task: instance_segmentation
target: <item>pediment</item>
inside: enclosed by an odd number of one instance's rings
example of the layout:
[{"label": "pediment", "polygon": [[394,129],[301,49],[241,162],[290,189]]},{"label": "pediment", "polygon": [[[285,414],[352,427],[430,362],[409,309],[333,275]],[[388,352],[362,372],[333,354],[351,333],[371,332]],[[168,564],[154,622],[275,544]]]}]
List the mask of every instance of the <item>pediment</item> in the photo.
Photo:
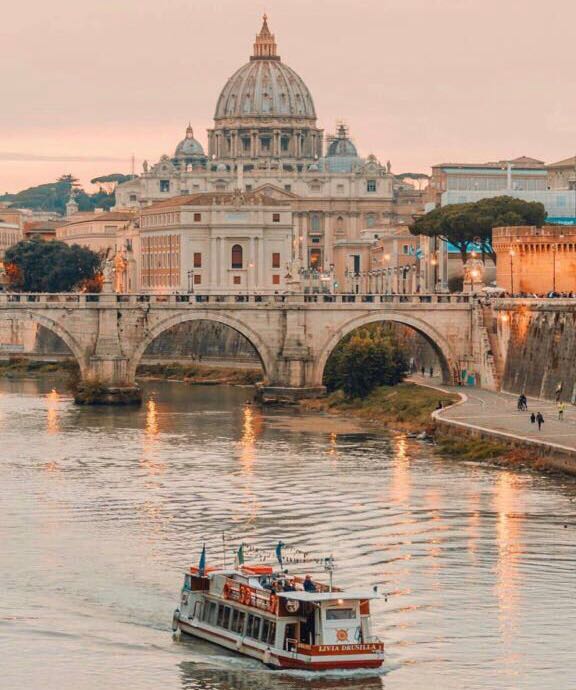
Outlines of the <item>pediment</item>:
[{"label": "pediment", "polygon": [[258,193],[271,198],[281,200],[293,200],[301,198],[292,192],[289,192],[275,185],[267,183],[257,187],[254,191],[254,193]]}]

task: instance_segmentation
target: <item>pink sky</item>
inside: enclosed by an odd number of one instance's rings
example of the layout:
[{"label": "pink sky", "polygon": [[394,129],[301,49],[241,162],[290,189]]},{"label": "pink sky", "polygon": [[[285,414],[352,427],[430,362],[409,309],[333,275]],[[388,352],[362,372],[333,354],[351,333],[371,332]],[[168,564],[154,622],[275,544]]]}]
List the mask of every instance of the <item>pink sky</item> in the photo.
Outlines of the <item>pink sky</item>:
[{"label": "pink sky", "polygon": [[71,171],[85,183],[93,176],[117,171],[128,172],[133,152],[140,171],[142,160],[156,161],[163,152],[171,155],[189,119],[204,146],[219,91],[233,71],[247,61],[265,10],[283,60],[301,75],[313,94],[320,125],[332,132],[337,120],[345,119],[362,156],[373,152],[381,161],[391,160],[393,172],[428,171],[431,164],[447,161],[481,161],[528,155],[550,162],[574,155],[576,148],[576,54],[574,44],[576,4],[573,0],[381,0],[198,0],[33,0],[9,3],[0,13],[0,191],[15,191]]}]

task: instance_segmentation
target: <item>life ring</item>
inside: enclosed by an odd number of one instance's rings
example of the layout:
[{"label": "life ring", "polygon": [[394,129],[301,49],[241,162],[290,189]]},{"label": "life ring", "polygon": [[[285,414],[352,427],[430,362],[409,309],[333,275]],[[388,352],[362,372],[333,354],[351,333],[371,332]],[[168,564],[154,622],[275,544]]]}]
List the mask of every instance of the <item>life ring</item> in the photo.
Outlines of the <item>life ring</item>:
[{"label": "life ring", "polygon": [[288,613],[294,614],[299,611],[300,606],[300,602],[297,600],[286,599],[285,602],[285,607]]},{"label": "life ring", "polygon": [[173,614],[172,624],[172,628],[173,632],[177,632],[179,628],[180,624],[180,609],[176,608]]}]

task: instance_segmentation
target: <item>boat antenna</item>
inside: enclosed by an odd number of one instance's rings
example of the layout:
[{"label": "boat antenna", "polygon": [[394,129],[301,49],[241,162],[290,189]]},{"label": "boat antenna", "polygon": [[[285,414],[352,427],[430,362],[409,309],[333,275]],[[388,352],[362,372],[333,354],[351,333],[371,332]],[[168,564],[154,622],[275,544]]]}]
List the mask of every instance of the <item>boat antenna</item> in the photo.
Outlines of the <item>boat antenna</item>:
[{"label": "boat antenna", "polygon": [[334,561],[332,553],[329,557],[325,558],[324,563],[324,568],[329,574],[329,592],[333,592],[333,581]]}]

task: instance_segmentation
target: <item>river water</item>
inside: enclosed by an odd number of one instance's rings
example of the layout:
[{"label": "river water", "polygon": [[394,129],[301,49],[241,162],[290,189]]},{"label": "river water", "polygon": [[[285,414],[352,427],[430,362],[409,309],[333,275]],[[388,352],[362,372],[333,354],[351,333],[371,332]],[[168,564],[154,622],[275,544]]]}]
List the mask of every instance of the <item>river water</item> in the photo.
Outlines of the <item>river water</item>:
[{"label": "river water", "polygon": [[[473,689],[534,689],[573,690],[576,686],[576,481],[452,461],[438,456],[431,447],[401,435],[356,430],[341,421],[281,411],[263,411],[247,403],[251,393],[240,389],[161,383],[146,385],[146,404],[139,410],[77,408],[54,382],[0,382],[0,688],[45,690],[218,690],[354,688],[358,690]],[[220,556],[221,530],[263,548],[282,540],[288,544],[335,554],[338,564],[337,581],[343,585],[378,586],[392,596],[373,605],[374,627],[387,646],[387,660],[380,674],[281,674],[202,642],[173,641],[170,628],[184,569],[197,559],[202,539],[208,544],[208,559]]]}]

